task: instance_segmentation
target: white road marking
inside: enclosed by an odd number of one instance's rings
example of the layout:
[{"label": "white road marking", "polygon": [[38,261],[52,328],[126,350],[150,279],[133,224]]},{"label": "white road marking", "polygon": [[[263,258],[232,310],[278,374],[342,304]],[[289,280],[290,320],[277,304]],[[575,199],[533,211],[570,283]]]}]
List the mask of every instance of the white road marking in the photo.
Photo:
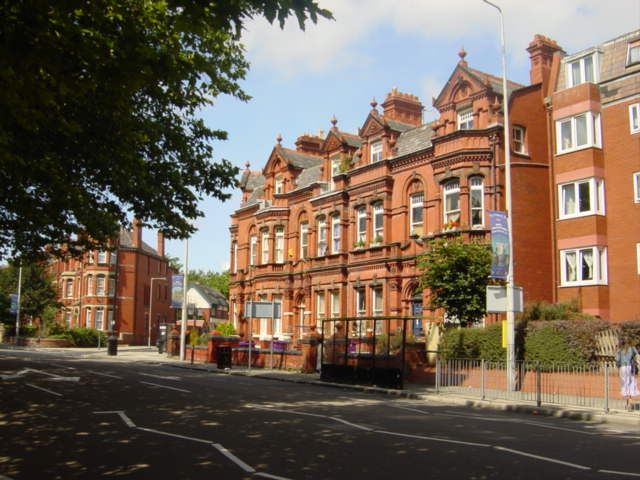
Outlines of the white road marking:
[{"label": "white road marking", "polygon": [[640,474],[637,473],[625,472],[610,470],[600,469],[596,471],[599,473],[604,473],[620,475],[627,476],[640,477]]},{"label": "white road marking", "polygon": [[17,378],[23,375],[29,371],[29,369],[24,369],[14,374],[2,375],[0,375],[0,378],[4,380],[9,379]]},{"label": "white road marking", "polygon": [[169,389],[186,393],[192,393],[188,390],[182,389],[174,387],[157,384],[154,383],[141,381],[140,383],[148,385],[150,385],[162,388]]},{"label": "white road marking", "polygon": [[63,381],[78,382],[80,379],[80,377],[55,377],[47,379],[47,381]]},{"label": "white road marking", "polygon": [[366,431],[374,431],[374,429],[356,424],[349,422],[338,417],[332,417],[324,415],[308,413],[306,412],[291,411],[272,408],[258,407],[250,407],[263,410],[275,411],[297,415],[316,417],[324,419],[330,419],[353,427],[359,429]]},{"label": "white road marking", "polygon": [[151,374],[138,372],[140,376],[141,375],[155,378],[167,380],[181,381],[181,378],[176,376],[166,376]]},{"label": "white road marking", "polygon": [[278,480],[291,480],[290,478],[273,475],[266,473],[261,472],[257,472],[253,474],[255,475],[253,476],[258,476],[271,479]]},{"label": "white road marking", "polygon": [[389,435],[426,440],[440,442],[457,444],[464,445],[482,447],[490,447],[493,445],[480,443],[462,441],[446,439],[442,438],[425,436],[412,434],[408,434],[388,431],[378,430],[374,430],[375,433],[379,433]]},{"label": "white road marking", "polygon": [[115,414],[119,415],[126,425],[132,428],[136,428],[136,426],[132,420],[126,415],[124,411],[119,410],[117,411],[102,411],[92,412],[95,414]]},{"label": "white road marking", "polygon": [[89,370],[88,372],[92,374],[106,377],[118,379],[122,379],[122,377],[117,376],[101,372],[91,371]]},{"label": "white road marking", "polygon": [[208,440],[191,437],[186,436],[177,434],[174,434],[169,432],[165,432],[149,428],[143,427],[135,427],[139,430],[163,435],[183,439],[193,441],[195,442],[208,444],[213,445],[212,441]]},{"label": "white road marking", "polygon": [[52,394],[58,396],[63,396],[62,394],[46,389],[29,383],[25,383],[25,385],[29,386],[36,389]]},{"label": "white road marking", "polygon": [[220,444],[213,444],[213,447],[217,449],[221,453],[241,468],[248,473],[255,473],[256,471],[255,469],[244,462],[230,452],[224,447]]},{"label": "white road marking", "polygon": [[583,470],[591,470],[591,467],[585,466],[564,461],[548,457],[541,456],[499,446],[494,446],[495,449],[512,453],[549,462],[563,465]]}]

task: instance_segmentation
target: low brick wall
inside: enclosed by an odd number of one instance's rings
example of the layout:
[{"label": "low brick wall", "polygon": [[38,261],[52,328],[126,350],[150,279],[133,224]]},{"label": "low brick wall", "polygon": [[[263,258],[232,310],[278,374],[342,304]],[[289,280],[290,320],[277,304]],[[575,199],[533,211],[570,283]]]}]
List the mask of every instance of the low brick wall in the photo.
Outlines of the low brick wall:
[{"label": "low brick wall", "polygon": [[208,352],[209,350],[207,346],[196,345],[196,346],[189,345],[185,345],[185,358],[188,362],[192,360],[195,362],[202,363],[207,363]]},{"label": "low brick wall", "polygon": [[[21,338],[21,344],[28,346],[50,347],[57,348],[55,347],[61,348],[72,347],[72,342],[66,339],[52,338],[39,338],[35,337],[31,338],[24,338],[25,337]],[[15,337],[12,337],[13,341],[11,342],[14,343],[15,341]]]},{"label": "low brick wall", "polygon": [[[303,365],[303,356],[301,351],[295,350],[290,350],[278,352],[274,351],[272,361],[269,350],[257,349],[254,348],[251,352],[251,368],[271,368],[272,364],[274,369],[302,369]],[[247,367],[249,359],[249,349],[246,347],[239,347],[232,350],[232,365]]]}]

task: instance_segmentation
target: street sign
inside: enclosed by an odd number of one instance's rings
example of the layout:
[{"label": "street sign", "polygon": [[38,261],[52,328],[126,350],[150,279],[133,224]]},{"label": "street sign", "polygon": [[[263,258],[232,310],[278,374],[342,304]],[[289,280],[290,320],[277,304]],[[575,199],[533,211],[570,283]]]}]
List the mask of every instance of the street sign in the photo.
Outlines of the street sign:
[{"label": "street sign", "polygon": [[[499,313],[507,311],[507,299],[506,286],[491,285],[486,288],[486,295],[487,313]],[[514,287],[514,301],[513,312],[523,312],[523,291],[522,287]]]},{"label": "street sign", "polygon": [[281,302],[272,302],[260,301],[256,302],[252,301],[247,301],[245,305],[244,313],[245,317],[256,318],[280,318]]}]

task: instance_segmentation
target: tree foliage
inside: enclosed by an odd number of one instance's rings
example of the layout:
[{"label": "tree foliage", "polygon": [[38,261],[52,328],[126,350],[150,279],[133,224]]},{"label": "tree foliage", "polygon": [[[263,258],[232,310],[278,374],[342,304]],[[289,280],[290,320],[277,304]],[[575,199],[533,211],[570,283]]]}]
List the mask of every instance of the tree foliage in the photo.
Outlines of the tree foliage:
[{"label": "tree foliage", "polygon": [[218,290],[226,297],[229,298],[229,271],[220,272],[220,273],[212,271],[196,270],[188,272],[188,282],[196,282]]},{"label": "tree foliage", "polygon": [[293,14],[303,29],[306,21],[332,16],[311,0],[236,0],[214,1],[178,0],[74,0],[47,2],[31,0],[0,0],[0,113],[0,258],[26,256],[64,244],[74,252],[106,244],[132,214],[150,227],[163,231],[168,238],[185,238],[196,230],[189,221],[203,215],[197,203],[207,195],[223,200],[229,197],[228,188],[235,186],[238,169],[225,159],[212,162],[213,141],[226,139],[226,132],[206,126],[197,114],[222,93],[245,101],[250,98],[239,85],[248,68],[240,38],[244,22],[257,15],[282,25]]},{"label": "tree foliage", "polygon": [[[39,317],[49,309],[57,309],[61,306],[56,300],[57,292],[43,264],[33,263],[22,266],[22,285],[20,306],[21,316]],[[17,316],[8,313],[10,302],[9,294],[17,294],[18,290],[19,266],[12,263],[0,269],[0,317],[4,322],[14,324]]]},{"label": "tree foliage", "polygon": [[486,314],[486,288],[489,279],[491,263],[491,253],[489,245],[477,243],[465,243],[461,237],[442,237],[433,240],[429,243],[426,253],[420,257],[418,264],[421,271],[421,285],[430,290],[432,306],[443,309],[449,318],[457,318],[463,325],[480,320]]}]

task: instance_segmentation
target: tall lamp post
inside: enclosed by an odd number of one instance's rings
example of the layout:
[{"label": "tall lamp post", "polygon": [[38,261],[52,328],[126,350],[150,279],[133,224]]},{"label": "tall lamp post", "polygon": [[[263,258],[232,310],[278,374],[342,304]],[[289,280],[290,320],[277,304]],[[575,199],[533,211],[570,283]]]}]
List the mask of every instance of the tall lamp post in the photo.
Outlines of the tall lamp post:
[{"label": "tall lamp post", "polygon": [[185,342],[186,330],[187,314],[187,310],[188,270],[188,239],[189,238],[185,239],[184,252],[184,271],[183,286],[182,313],[182,317],[180,333],[180,360],[185,360]]},{"label": "tall lamp post", "polygon": [[151,330],[153,315],[152,317],[153,303],[153,282],[156,280],[166,280],[166,277],[152,277],[151,280],[150,287],[149,310],[148,334],[148,347],[152,346],[151,345]]},{"label": "tall lamp post", "polygon": [[512,216],[511,173],[510,142],[509,114],[506,65],[506,50],[503,12],[500,7],[488,0],[481,0],[485,3],[499,11],[501,28],[502,83],[504,116],[504,139],[505,163],[505,198],[507,217],[509,249],[509,255],[507,281],[506,289],[507,305],[507,383],[510,391],[515,390],[515,332],[514,309],[514,274],[513,270],[514,258]]},{"label": "tall lamp post", "polygon": [[20,261],[18,280],[17,306],[16,315],[16,327],[15,342],[16,346],[20,345],[20,321],[21,299],[22,273],[22,266]]}]

